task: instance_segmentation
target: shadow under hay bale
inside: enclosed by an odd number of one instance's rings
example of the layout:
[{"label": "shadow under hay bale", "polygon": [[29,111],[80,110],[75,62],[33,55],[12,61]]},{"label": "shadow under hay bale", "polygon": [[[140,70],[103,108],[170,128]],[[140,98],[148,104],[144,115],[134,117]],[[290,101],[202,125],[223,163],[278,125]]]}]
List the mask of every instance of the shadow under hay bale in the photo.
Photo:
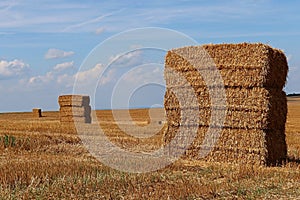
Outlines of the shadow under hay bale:
[{"label": "shadow under hay bale", "polygon": [[[182,145],[187,138],[181,138],[170,148],[175,152],[177,148],[186,150],[183,156],[192,159],[202,159],[208,161],[237,163],[261,165],[273,165],[285,159],[287,155],[287,147],[285,139],[285,127],[287,112],[287,104],[286,95],[282,90],[286,82],[288,67],[286,58],[283,52],[267,45],[242,43],[243,44],[230,44],[208,45],[180,48],[169,51],[166,56],[165,68],[166,90],[164,104],[166,113],[168,128],[164,135],[164,145],[170,144],[180,128],[185,131],[184,137],[188,137],[192,127],[197,127],[197,134],[195,139],[189,147]],[[193,58],[205,59],[201,52],[202,48],[212,58],[223,80],[223,85],[214,81],[217,77],[210,66],[201,66],[200,71],[207,75],[206,80],[213,84],[208,87],[202,76],[190,62]],[[210,91],[224,86],[226,96],[226,105],[211,105]],[[222,129],[217,141],[209,146],[201,146],[209,126]],[[188,90],[180,80],[172,77],[170,69],[174,70],[184,77],[192,88],[197,99],[193,102],[186,93]],[[212,109],[225,110],[225,124],[219,124],[214,121],[210,121]],[[210,153],[204,158],[199,157],[201,149],[211,149]],[[181,106],[174,92],[175,89],[185,100]],[[184,121],[181,116],[182,112],[190,116],[191,121]],[[195,109],[200,114],[195,116]],[[197,101],[196,105],[190,104]]]}]

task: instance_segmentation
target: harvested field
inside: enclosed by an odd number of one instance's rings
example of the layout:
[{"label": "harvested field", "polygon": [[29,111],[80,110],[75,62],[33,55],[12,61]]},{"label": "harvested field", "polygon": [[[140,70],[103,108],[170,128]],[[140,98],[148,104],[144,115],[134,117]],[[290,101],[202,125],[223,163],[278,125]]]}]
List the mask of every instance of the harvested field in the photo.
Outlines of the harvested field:
[{"label": "harvested field", "polygon": [[[288,98],[288,115],[286,127],[286,137],[288,153],[288,159],[282,166],[268,167],[260,167],[231,164],[223,164],[212,162],[192,161],[187,158],[180,159],[172,165],[158,171],[144,174],[133,174],[116,171],[100,163],[89,154],[82,144],[73,126],[60,124],[59,119],[59,112],[43,112],[43,117],[39,118],[32,117],[32,112],[24,113],[10,113],[0,114],[0,185],[1,189],[0,199],[124,199],[225,199],[297,199],[300,195],[300,98]],[[101,126],[109,138],[122,148],[133,151],[150,151],[159,147],[162,143],[162,131],[149,139],[140,139],[129,136],[120,130],[112,117],[112,111],[97,111]],[[148,110],[142,109],[140,110],[131,110],[131,116],[138,126],[145,126],[149,121]],[[235,144],[223,139],[224,144],[238,148],[247,145],[247,143]],[[156,121],[163,120],[160,116],[164,109],[157,109]],[[258,140],[247,140],[256,145]],[[247,133],[245,133],[238,137],[248,137]],[[86,126],[93,126],[98,125],[94,123]],[[125,111],[116,111],[120,114]],[[125,117],[124,124],[128,121]],[[132,131],[137,130],[132,126]]]}]

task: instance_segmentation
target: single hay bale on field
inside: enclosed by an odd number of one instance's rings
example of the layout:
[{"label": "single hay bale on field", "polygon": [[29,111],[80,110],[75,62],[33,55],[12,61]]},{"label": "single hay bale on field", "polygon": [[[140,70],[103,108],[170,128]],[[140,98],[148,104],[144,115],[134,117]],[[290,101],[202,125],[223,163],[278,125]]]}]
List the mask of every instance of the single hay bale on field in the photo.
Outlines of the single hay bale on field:
[{"label": "single hay bale on field", "polygon": [[42,110],[38,108],[33,108],[32,111],[33,115],[35,118],[39,118],[42,117]]},{"label": "single hay bale on field", "polygon": [[[287,112],[287,103],[286,94],[282,90],[285,84],[288,70],[287,59],[282,51],[263,44],[253,44],[244,43],[240,44],[222,44],[185,47],[168,51],[166,57],[164,74],[167,86],[164,100],[168,129],[164,134],[164,145],[170,144],[171,151],[186,150],[184,156],[193,159],[202,159],[207,161],[256,164],[261,165],[272,165],[286,158],[287,152],[285,137],[285,127]],[[208,135],[211,141],[208,145],[203,142],[209,129],[209,135],[221,129],[220,137]],[[197,130],[197,134],[190,147],[183,141],[190,141],[189,135],[193,130]],[[212,150],[205,158],[198,157],[201,149]],[[222,124],[222,115],[211,118],[215,109],[226,115]],[[176,76],[172,76],[175,72],[185,79],[192,90],[187,87],[186,83]],[[226,98],[218,93],[223,87]],[[180,99],[185,99],[181,103],[175,94],[180,94]],[[215,69],[210,61],[207,55],[214,61]],[[223,82],[217,81],[220,74]],[[184,134],[177,132],[182,129]],[[217,102],[212,104],[212,98]],[[192,91],[194,96],[188,93]],[[205,75],[205,79],[201,76]]]},{"label": "single hay bale on field", "polygon": [[88,104],[90,103],[90,99],[89,96],[77,95],[62,95],[61,97],[60,95],[58,100],[59,102],[68,101],[82,101],[82,102],[84,101],[88,103]]},{"label": "single hay bale on field", "polygon": [[89,105],[90,101],[90,100],[89,96],[75,95],[62,95],[64,96],[59,96],[58,101],[58,102],[60,106],[60,121],[64,123],[91,123],[91,106]]},{"label": "single hay bale on field", "polygon": [[68,106],[79,106],[77,107],[85,106],[89,106],[90,102],[90,98],[89,96],[75,95],[61,95],[63,96],[59,96],[58,102],[61,107]]}]

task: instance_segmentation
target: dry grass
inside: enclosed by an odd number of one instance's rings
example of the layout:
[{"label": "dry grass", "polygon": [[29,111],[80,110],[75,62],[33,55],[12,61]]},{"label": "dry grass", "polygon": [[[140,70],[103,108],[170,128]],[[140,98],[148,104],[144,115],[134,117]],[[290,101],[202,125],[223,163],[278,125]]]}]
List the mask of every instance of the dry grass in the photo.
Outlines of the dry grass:
[{"label": "dry grass", "polygon": [[[288,107],[287,139],[289,160],[280,167],[256,167],[204,162],[198,161],[180,160],[164,169],[155,172],[143,174],[130,174],[117,171],[104,166],[92,157],[88,153],[82,145],[80,140],[75,133],[74,128],[59,125],[59,112],[43,112],[43,117],[39,119],[33,117],[32,113],[0,114],[0,199],[135,199],[257,199],[297,199],[300,195],[300,98],[289,98]],[[96,113],[101,120],[101,126],[113,141],[125,148],[132,149],[146,147],[150,150],[157,147],[161,144],[161,135],[159,134],[148,139],[137,139],[125,134],[115,125],[110,111],[100,111]],[[131,115],[138,125],[142,125],[148,122],[147,110],[132,110]]]}]

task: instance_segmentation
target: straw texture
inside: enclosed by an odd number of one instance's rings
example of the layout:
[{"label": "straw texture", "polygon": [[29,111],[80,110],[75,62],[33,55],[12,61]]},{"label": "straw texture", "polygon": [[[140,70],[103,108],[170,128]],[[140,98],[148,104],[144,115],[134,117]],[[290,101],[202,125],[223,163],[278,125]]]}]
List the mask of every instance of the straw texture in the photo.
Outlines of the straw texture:
[{"label": "straw texture", "polygon": [[[263,44],[256,44],[242,43],[240,44],[222,44],[185,47],[168,51],[165,63],[165,77],[167,86],[164,103],[167,119],[168,129],[164,134],[164,143],[173,145],[171,150],[186,149],[184,157],[195,159],[202,159],[207,161],[222,162],[245,163],[259,165],[272,165],[286,158],[287,150],[285,138],[285,127],[287,111],[287,104],[286,95],[282,90],[285,84],[288,70],[287,59],[282,51]],[[222,110],[225,114],[224,124],[219,124],[217,120],[211,121],[211,115],[214,110]],[[218,131],[218,127],[222,128],[219,137],[211,136],[212,142],[203,147],[203,142],[209,129],[211,134]],[[219,96],[214,92],[223,87],[226,95],[225,105],[221,105],[218,101]],[[186,147],[182,141],[189,139],[189,133],[194,129],[198,130],[191,146]],[[186,80],[189,86],[193,89],[194,97],[188,94],[188,88],[182,80],[171,77],[174,71]],[[201,149],[213,149],[204,159],[199,157]],[[186,134],[180,138],[176,137],[178,130],[183,130]],[[223,81],[216,81],[219,75],[212,69],[217,69]],[[201,65],[196,67],[192,65],[195,58]],[[184,101],[179,102],[175,94],[179,94]],[[183,114],[189,116],[189,120],[183,118]],[[215,63],[209,62],[208,54]],[[217,100],[213,105],[212,98]],[[175,144],[170,142],[176,138]],[[208,81],[210,85],[206,86]]]},{"label": "straw texture", "polygon": [[58,101],[58,102],[60,106],[60,121],[64,123],[91,123],[91,108],[89,104],[90,100],[89,96],[73,95],[62,95],[64,96],[59,96]]},{"label": "straw texture", "polygon": [[35,118],[39,118],[42,117],[42,110],[38,108],[33,108],[32,111],[33,115]]},{"label": "straw texture", "polygon": [[[206,157],[201,159],[208,161],[221,162],[226,162],[256,164],[260,165],[273,163],[278,161],[277,157],[283,157],[287,154],[286,150],[285,135],[281,134],[284,130],[272,130],[250,129],[243,129],[223,128],[216,143],[208,143],[207,146],[201,146],[205,137],[208,132],[208,127],[199,126],[196,138],[190,138],[195,140],[188,148],[182,145],[181,141],[188,138],[177,138],[178,142],[169,148],[173,151],[184,148],[187,148],[183,157],[191,159],[200,159],[200,151],[211,147],[212,151]],[[173,140],[180,127],[170,126],[168,128],[168,133],[173,133],[167,135],[164,142],[168,143],[172,138]],[[181,127],[186,131],[190,130],[191,126]],[[213,133],[217,131],[215,128],[211,128]],[[249,155],[243,155],[245,154],[251,154]]]},{"label": "straw texture", "polygon": [[[184,77],[193,85],[206,85],[200,76],[194,73],[196,70],[194,66],[189,63],[189,60],[197,56],[205,63],[205,55],[203,55],[203,49],[213,59],[215,66],[219,71],[223,79],[225,86],[261,87],[276,88],[282,88],[285,84],[288,71],[287,59],[282,51],[263,44],[254,44],[242,43],[240,44],[226,44],[195,46],[181,48],[168,51],[166,58],[165,67],[173,69],[184,73]],[[212,68],[209,61],[207,66],[201,66],[201,70],[203,74],[211,72]],[[167,84],[174,85],[178,84],[170,82],[169,84],[167,79]],[[185,58],[182,57],[183,54]]]}]

